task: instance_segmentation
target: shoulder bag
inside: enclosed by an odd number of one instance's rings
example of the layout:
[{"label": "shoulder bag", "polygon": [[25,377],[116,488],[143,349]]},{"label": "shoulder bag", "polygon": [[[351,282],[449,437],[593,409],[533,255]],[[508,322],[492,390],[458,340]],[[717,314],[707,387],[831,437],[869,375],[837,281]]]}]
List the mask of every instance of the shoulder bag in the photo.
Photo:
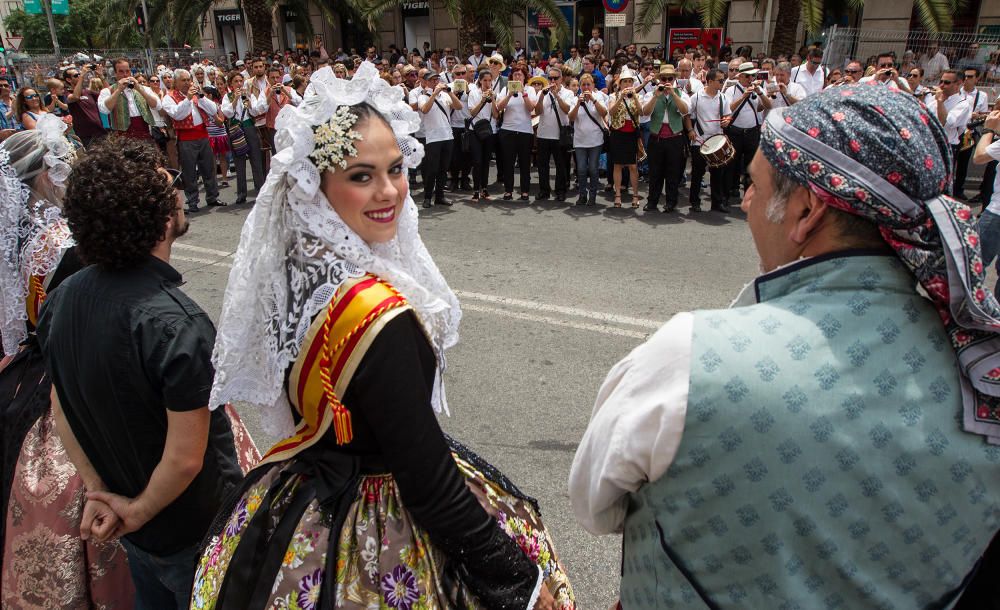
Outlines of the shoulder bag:
[{"label": "shoulder bag", "polygon": [[[244,131],[242,127],[242,120],[234,117],[226,122],[226,130],[230,140],[230,144],[232,151],[235,156],[246,156],[249,152],[249,148]],[[235,97],[232,93],[228,93],[230,101],[234,106],[234,116],[235,114]],[[245,112],[245,104],[243,110]]]},{"label": "shoulder bag", "polygon": [[604,142],[602,148],[606,150],[608,147],[610,136],[609,132],[590,112],[585,102],[580,102],[583,109],[592,122],[599,127],[603,134]]},{"label": "shoulder bag", "polygon": [[574,147],[574,128],[572,124],[563,125],[559,114],[559,110],[554,96],[550,91],[549,93],[550,99],[553,110],[556,116],[556,119],[559,126],[559,145],[568,150],[572,150]]}]

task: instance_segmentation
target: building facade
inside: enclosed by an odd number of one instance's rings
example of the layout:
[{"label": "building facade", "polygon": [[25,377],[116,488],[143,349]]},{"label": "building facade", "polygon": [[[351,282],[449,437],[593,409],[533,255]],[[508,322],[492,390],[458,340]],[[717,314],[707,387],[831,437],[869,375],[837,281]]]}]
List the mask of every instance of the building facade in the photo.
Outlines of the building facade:
[{"label": "building facade", "polygon": [[[553,39],[551,26],[544,17],[531,13],[512,16],[514,31],[527,49],[548,52],[557,45],[564,51],[571,44],[585,44],[594,26],[601,27],[606,46],[611,47],[627,42],[648,46],[669,45],[672,30],[700,28],[700,17],[673,7],[660,16],[649,31],[642,34],[633,24],[645,0],[632,0],[625,10],[625,25],[621,27],[605,27],[605,10],[601,0],[557,1],[573,31],[572,39],[559,41]],[[399,48],[422,49],[425,42],[433,48],[455,47],[458,43],[458,25],[453,21],[440,0],[409,0],[385,15],[378,27],[376,38],[382,49],[393,43]],[[731,0],[721,38],[731,40],[734,47],[749,45],[757,52],[765,49],[777,18],[778,0],[761,0],[757,9],[754,0]],[[842,14],[826,14],[823,27],[834,25],[872,30],[908,30],[918,26],[912,0],[874,1],[867,2],[863,9]],[[202,33],[202,48],[245,54],[248,39],[244,17],[240,15],[234,0],[222,0],[214,5]],[[315,2],[310,2],[308,20],[314,32],[322,36],[328,50],[356,48],[362,54],[366,36],[358,23],[342,23],[343,18],[337,17],[330,23]],[[968,0],[955,18],[955,31],[1000,33],[1000,0]],[[279,4],[272,29],[274,48],[306,48],[311,42],[293,10]],[[801,25],[797,39],[800,45],[809,42]],[[763,23],[770,3],[770,24]]]}]

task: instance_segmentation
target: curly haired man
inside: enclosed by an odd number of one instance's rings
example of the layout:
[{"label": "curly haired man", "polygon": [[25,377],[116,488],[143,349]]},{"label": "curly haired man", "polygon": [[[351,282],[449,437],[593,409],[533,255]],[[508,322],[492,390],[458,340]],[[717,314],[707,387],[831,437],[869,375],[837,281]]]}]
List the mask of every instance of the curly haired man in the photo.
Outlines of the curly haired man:
[{"label": "curly haired man", "polygon": [[187,230],[182,193],[176,188],[176,176],[164,168],[164,159],[152,145],[135,140],[118,139],[97,144],[75,167],[64,202],[65,215],[77,243],[77,252],[89,266],[73,275],[48,297],[38,325],[38,336],[53,385],[53,404],[59,433],[88,490],[88,500],[101,507],[93,524],[82,523],[81,534],[99,540],[122,536],[136,590],[136,608],[187,608],[199,543],[229,489],[241,478],[229,422],[222,410],[209,412],[208,401],[213,375],[211,353],[216,331],[206,313],[180,289],[181,276],[169,263],[172,243]]}]

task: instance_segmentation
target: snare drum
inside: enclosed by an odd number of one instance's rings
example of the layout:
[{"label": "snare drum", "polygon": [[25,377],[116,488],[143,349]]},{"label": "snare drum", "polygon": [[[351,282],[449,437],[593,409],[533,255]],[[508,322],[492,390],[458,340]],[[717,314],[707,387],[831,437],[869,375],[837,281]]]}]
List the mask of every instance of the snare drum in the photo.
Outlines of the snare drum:
[{"label": "snare drum", "polygon": [[724,166],[734,159],[735,155],[735,149],[727,136],[722,134],[718,134],[707,138],[701,146],[699,150],[704,157],[709,168],[716,169]]}]

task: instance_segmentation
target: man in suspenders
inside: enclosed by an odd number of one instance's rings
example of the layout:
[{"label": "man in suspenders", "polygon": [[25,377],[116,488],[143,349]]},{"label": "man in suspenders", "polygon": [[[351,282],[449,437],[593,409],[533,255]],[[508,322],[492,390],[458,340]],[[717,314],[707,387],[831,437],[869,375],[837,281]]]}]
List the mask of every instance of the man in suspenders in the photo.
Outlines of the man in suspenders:
[{"label": "man in suspenders", "polygon": [[732,121],[726,131],[735,149],[735,156],[729,168],[728,184],[730,188],[729,195],[740,196],[739,188],[741,181],[745,191],[749,184],[749,179],[746,175],[749,164],[757,150],[760,137],[760,126],[763,119],[763,113],[771,108],[770,98],[762,92],[758,83],[755,79],[758,72],[750,61],[739,65],[738,82],[728,91],[730,109],[733,114]]},{"label": "man in suspenders", "polygon": [[966,129],[960,142],[959,151],[956,157],[956,171],[953,186],[953,196],[965,200],[964,186],[970,161],[973,155],[976,142],[981,135],[982,131],[981,123],[989,110],[987,95],[977,89],[978,79],[981,73],[979,67],[968,67],[963,70],[965,80],[961,91],[972,110],[971,122],[977,124],[973,129]]},{"label": "man in suspenders", "polygon": [[[720,135],[729,124],[732,115],[727,103],[727,96],[720,90],[726,79],[726,75],[716,69],[710,69],[706,75],[704,83],[705,87],[693,96],[688,104],[690,120],[692,127],[688,133],[692,148],[691,153],[692,164],[689,199],[691,211],[701,211],[700,195],[701,183],[707,168],[706,160],[699,150],[704,141],[714,135]],[[727,213],[730,209],[727,202],[726,167],[708,169],[710,175],[711,209]]]}]

